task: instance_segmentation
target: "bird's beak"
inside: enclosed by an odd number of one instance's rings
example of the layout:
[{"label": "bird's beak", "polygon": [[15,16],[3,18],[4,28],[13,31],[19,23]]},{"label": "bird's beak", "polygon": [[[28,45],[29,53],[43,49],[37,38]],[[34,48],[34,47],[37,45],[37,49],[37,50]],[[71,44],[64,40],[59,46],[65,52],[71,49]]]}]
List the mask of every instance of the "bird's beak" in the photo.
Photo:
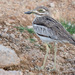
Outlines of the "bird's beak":
[{"label": "bird's beak", "polygon": [[30,11],[25,12],[25,14],[35,14],[37,12],[34,10]]},{"label": "bird's beak", "polygon": [[25,14],[32,14],[34,12],[30,11],[26,11],[28,12],[25,12]]}]

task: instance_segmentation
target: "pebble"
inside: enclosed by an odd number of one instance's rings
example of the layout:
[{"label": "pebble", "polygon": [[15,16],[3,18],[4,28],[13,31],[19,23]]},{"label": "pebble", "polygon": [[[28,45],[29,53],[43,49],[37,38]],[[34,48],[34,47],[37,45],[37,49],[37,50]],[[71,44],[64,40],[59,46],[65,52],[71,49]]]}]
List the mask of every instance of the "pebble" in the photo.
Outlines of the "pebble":
[{"label": "pebble", "polygon": [[51,8],[52,7],[55,7],[55,4],[54,3],[50,3]]}]

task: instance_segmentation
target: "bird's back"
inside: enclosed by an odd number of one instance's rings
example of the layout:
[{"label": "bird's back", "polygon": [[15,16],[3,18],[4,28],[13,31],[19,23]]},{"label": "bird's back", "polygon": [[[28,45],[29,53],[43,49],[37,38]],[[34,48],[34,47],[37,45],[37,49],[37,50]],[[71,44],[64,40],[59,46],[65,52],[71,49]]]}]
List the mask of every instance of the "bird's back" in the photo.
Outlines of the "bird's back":
[{"label": "bird's back", "polygon": [[[67,42],[71,43],[75,45],[75,40],[64,28],[61,24],[51,17],[47,16],[42,16],[44,17],[36,17],[36,18],[33,22],[33,26],[36,33],[37,34],[39,35],[37,36],[41,36],[45,38],[46,38],[46,40],[49,39],[53,41],[57,41],[61,42],[59,41],[63,42]],[[51,42],[52,41],[50,41],[50,42]],[[49,41],[49,40],[48,40],[48,41]]]}]

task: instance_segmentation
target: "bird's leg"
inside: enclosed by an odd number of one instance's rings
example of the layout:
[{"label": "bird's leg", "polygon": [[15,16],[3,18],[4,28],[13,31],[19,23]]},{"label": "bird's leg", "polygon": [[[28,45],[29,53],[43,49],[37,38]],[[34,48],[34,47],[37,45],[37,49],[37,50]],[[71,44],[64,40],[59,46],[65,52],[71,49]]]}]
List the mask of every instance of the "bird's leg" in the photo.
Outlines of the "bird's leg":
[{"label": "bird's leg", "polygon": [[55,42],[54,53],[54,65],[52,70],[56,70],[56,60],[57,48],[57,42]]},{"label": "bird's leg", "polygon": [[56,44],[57,46],[57,42],[53,43],[55,44],[54,49],[54,65],[52,69],[49,69],[49,71],[55,71],[56,69],[56,58],[57,48]]},{"label": "bird's leg", "polygon": [[54,56],[54,64],[53,69],[56,69],[56,60],[57,48],[57,42],[55,42],[55,46],[54,53],[55,51]]},{"label": "bird's leg", "polygon": [[48,45],[46,44],[45,43],[46,49],[46,54],[44,58],[43,65],[41,67],[43,70],[46,62],[46,60],[48,55],[49,49]]},{"label": "bird's leg", "polygon": [[42,66],[37,68],[39,70],[43,70],[45,65],[48,54],[49,50],[49,48],[47,44],[45,44],[46,48],[46,54],[44,58],[43,65]]}]

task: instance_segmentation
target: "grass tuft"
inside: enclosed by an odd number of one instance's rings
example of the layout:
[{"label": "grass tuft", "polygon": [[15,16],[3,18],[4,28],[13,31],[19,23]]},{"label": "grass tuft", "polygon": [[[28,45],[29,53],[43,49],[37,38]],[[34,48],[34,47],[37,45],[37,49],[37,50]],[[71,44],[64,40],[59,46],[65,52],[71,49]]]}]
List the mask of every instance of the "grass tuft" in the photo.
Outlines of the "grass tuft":
[{"label": "grass tuft", "polygon": [[36,42],[36,40],[32,38],[30,38],[30,42],[32,43]]},{"label": "grass tuft", "polygon": [[30,34],[34,34],[35,33],[33,29],[34,28],[31,28],[25,27],[25,31],[26,29]]},{"label": "grass tuft", "polygon": [[61,21],[61,23],[67,31],[71,34],[75,34],[75,25],[69,22],[65,21]]},{"label": "grass tuft", "polygon": [[24,32],[24,30],[27,30],[30,34],[34,34],[35,33],[33,29],[34,28],[23,27],[24,26],[20,26],[18,27],[14,27],[17,28],[20,32]]},{"label": "grass tuft", "polygon": [[17,29],[21,32],[24,32],[25,28],[22,26],[18,27],[14,27]]}]

